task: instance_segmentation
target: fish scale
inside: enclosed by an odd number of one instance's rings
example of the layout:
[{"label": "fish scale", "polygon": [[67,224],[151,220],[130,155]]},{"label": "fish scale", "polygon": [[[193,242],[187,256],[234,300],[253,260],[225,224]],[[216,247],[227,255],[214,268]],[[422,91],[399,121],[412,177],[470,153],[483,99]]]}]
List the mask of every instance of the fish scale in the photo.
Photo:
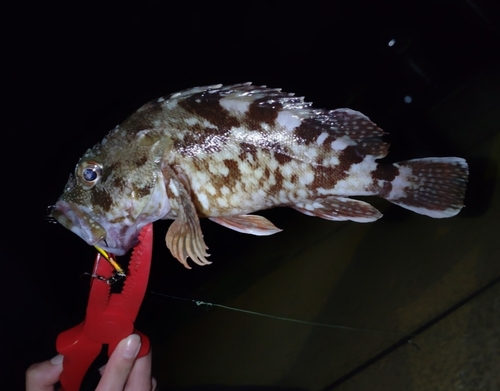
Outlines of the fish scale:
[{"label": "fish scale", "polygon": [[452,217],[462,209],[469,168],[463,158],[454,157],[417,159],[393,164],[384,164],[378,161],[387,155],[389,145],[381,139],[385,132],[362,113],[346,108],[331,110],[315,108],[302,97],[273,88],[243,83],[227,86],[217,85],[193,88],[168,95],[145,104],[107,135],[102,141],[84,154],[52,211],[52,216],[91,245],[96,245],[113,254],[122,255],[136,243],[138,233],[144,225],[162,219],[174,219],[166,235],[166,243],[173,256],[189,268],[188,258],[201,265],[210,263],[198,219],[206,218],[238,232],[260,235],[269,235],[281,231],[266,218],[252,213],[265,209],[281,206],[291,207],[307,215],[337,221],[372,222],[383,215],[367,202],[349,198],[353,196],[378,196],[418,213],[436,218]]}]

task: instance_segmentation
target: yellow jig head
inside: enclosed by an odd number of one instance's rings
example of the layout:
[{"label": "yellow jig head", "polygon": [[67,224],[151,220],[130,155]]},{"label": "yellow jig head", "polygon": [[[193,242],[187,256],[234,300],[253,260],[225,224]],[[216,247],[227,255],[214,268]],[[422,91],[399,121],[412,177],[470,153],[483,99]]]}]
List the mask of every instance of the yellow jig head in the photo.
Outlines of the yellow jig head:
[{"label": "yellow jig head", "polygon": [[124,277],[125,277],[125,272],[121,267],[115,260],[114,257],[109,254],[103,249],[95,245],[96,250],[108,261],[115,270],[114,274],[113,272],[115,278],[118,277],[118,279]]}]

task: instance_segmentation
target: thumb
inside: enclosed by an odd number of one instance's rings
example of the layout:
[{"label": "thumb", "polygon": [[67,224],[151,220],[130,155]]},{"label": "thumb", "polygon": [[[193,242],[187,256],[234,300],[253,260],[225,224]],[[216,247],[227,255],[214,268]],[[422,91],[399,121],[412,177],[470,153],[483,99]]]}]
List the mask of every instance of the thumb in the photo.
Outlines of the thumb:
[{"label": "thumb", "polygon": [[26,391],[54,391],[54,386],[58,381],[63,368],[62,365],[63,359],[63,355],[57,355],[50,360],[31,365],[26,372]]}]

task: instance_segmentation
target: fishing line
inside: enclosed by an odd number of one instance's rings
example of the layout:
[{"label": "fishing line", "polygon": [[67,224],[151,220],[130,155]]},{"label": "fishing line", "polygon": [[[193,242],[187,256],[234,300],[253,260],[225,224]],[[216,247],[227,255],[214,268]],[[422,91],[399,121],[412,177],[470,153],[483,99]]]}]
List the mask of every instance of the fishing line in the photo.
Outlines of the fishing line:
[{"label": "fishing line", "polygon": [[216,303],[202,301],[202,300],[189,299],[152,291],[149,293],[159,296],[177,300],[191,302],[199,306],[206,306],[207,308],[216,307],[232,311],[239,312],[251,315],[259,316],[282,321],[297,323],[310,326],[330,328],[349,331],[378,334],[395,335],[404,336],[408,338],[408,343],[414,345],[414,343],[409,339],[414,336],[413,334],[395,331],[386,331],[370,329],[366,329],[332,324],[313,322],[291,318],[268,314],[224,305]]}]

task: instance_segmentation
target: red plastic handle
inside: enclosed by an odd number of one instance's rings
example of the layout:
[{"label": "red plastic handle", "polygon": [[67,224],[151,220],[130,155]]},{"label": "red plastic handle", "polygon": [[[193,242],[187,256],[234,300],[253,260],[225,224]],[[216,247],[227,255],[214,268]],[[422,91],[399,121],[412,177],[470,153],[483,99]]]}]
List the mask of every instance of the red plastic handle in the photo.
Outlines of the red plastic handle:
[{"label": "red plastic handle", "polygon": [[[134,249],[132,253],[127,276],[121,293],[110,293],[110,287],[104,279],[92,278],[86,317],[84,321],[76,326],[59,334],[56,344],[57,351],[64,356],[63,369],[60,379],[63,391],[78,391],[87,370],[101,351],[103,345],[108,345],[108,356],[112,354],[118,343],[132,333],[138,333],[141,337],[141,348],[137,357],[146,356],[150,349],[150,342],[147,336],[134,329],[134,323],[145,294],[148,280],[152,255],[152,223],[142,229],[139,238],[139,243]],[[95,259],[94,274],[107,278],[111,277],[114,270],[110,264],[99,253]]]}]

